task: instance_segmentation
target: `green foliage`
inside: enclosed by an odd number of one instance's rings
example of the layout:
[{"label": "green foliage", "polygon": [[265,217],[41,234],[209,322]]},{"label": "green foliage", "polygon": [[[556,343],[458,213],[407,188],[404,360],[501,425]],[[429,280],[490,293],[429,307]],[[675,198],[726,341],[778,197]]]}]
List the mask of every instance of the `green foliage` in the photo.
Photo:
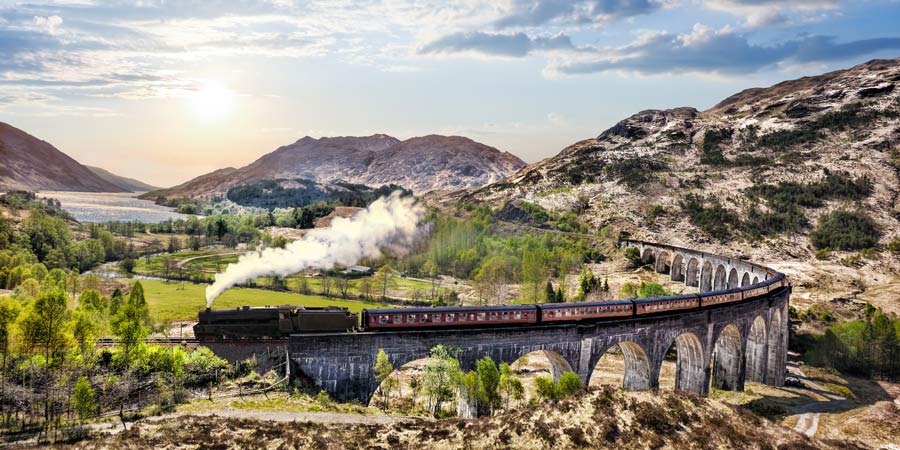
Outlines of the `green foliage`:
[{"label": "green foliage", "polygon": [[452,399],[454,395],[453,388],[458,385],[462,375],[458,361],[454,356],[454,351],[442,345],[437,345],[430,350],[428,363],[425,369],[425,377],[423,381],[424,392],[428,397],[432,413],[436,418],[441,411],[443,403]]},{"label": "green foliage", "polygon": [[96,412],[97,408],[96,393],[85,376],[80,376],[76,382],[71,400],[72,407],[82,421],[86,418],[93,416]]},{"label": "green foliage", "polygon": [[741,221],[737,214],[733,211],[724,207],[717,198],[711,195],[704,197],[694,194],[689,194],[679,203],[682,211],[687,214],[690,222],[706,234],[714,238],[721,240],[730,236],[733,231],[741,227]]},{"label": "green foliage", "polygon": [[728,161],[724,156],[721,149],[721,145],[723,142],[731,139],[733,132],[732,128],[710,128],[705,132],[703,142],[701,148],[701,152],[700,163],[715,166],[727,165]]},{"label": "green foliage", "polygon": [[384,402],[383,409],[387,409],[391,394],[399,385],[399,381],[395,378],[390,377],[394,370],[394,366],[390,361],[383,349],[379,349],[374,367],[376,381],[379,385],[379,389],[382,393]]},{"label": "green foliage", "polygon": [[622,295],[627,298],[648,298],[661,297],[673,295],[672,292],[664,288],[661,284],[653,282],[645,282],[643,281],[639,284],[628,282],[624,283],[621,289]]},{"label": "green foliage", "polygon": [[498,391],[505,408],[508,409],[512,400],[519,401],[523,399],[525,391],[521,380],[516,377],[510,367],[507,363],[501,363],[499,368],[500,378],[498,384]]},{"label": "green foliage", "polygon": [[876,246],[881,234],[876,224],[862,211],[836,210],[821,217],[816,228],[809,236],[811,243],[817,248],[830,248],[838,250],[858,250]]},{"label": "green foliage", "polygon": [[67,346],[68,340],[65,325],[69,317],[70,312],[67,307],[67,296],[61,289],[53,288],[40,293],[35,300],[26,310],[20,325],[24,342],[32,349],[43,349],[46,359],[57,354]]},{"label": "green foliage", "polygon": [[545,399],[554,399],[569,396],[579,391],[583,388],[583,384],[580,378],[576,373],[567,371],[561,375],[558,382],[554,383],[553,379],[549,376],[539,376],[534,379],[535,385],[535,392],[538,397]]},{"label": "green foliage", "polygon": [[133,353],[141,342],[149,333],[150,318],[149,311],[141,283],[137,281],[133,286],[127,300],[118,309],[115,316],[111,318],[112,333],[122,342],[126,368],[130,363]]},{"label": "green foliage", "polygon": [[895,253],[900,253],[900,236],[895,236],[886,246],[887,250],[892,252]]},{"label": "green foliage", "polygon": [[665,162],[644,158],[636,158],[617,161],[606,166],[605,170],[608,175],[617,179],[630,188],[637,188],[647,183],[656,179],[655,172],[665,171],[668,167]]},{"label": "green foliage", "polygon": [[544,223],[552,219],[552,213],[551,213],[539,205],[529,202],[525,201],[521,201],[518,205],[519,208],[528,213],[532,221],[539,223]]},{"label": "green foliage", "polygon": [[197,348],[187,356],[183,365],[185,384],[189,386],[201,386],[208,385],[220,378],[225,378],[230,368],[229,362],[217,356],[210,349],[201,346]]},{"label": "green foliage", "polygon": [[831,256],[831,250],[828,246],[824,248],[820,249],[815,252],[815,258],[819,260],[826,260],[830,258]]},{"label": "green foliage", "polygon": [[831,173],[826,170],[824,178],[816,182],[808,183],[780,182],[776,185],[765,184],[753,186],[745,191],[746,195],[755,201],[766,201],[769,211],[762,211],[753,206],[746,215],[747,219],[743,227],[750,235],[761,236],[786,232],[796,232],[807,225],[808,221],[803,208],[818,208],[824,206],[825,202],[832,199],[849,200],[862,200],[871,194],[873,187],[871,180],[865,176],[855,179],[845,172]]},{"label": "green foliage", "polygon": [[593,271],[584,266],[579,277],[579,289],[576,297],[577,301],[584,301],[593,292],[602,290],[602,286],[599,280],[593,272]]},{"label": "green foliage", "polygon": [[624,256],[630,263],[633,268],[641,267],[643,264],[642,258],[639,250],[637,247],[629,246],[623,252]]},{"label": "green foliage", "polygon": [[566,372],[561,375],[556,388],[556,397],[565,397],[576,393],[583,388],[583,384],[579,376],[573,372]]},{"label": "green foliage", "polygon": [[6,357],[10,350],[10,340],[12,332],[12,328],[21,311],[21,307],[18,302],[8,297],[0,298],[0,352]]},{"label": "green foliage", "polygon": [[880,310],[867,305],[867,316],[865,320],[850,321],[830,326],[822,336],[817,337],[803,357],[808,363],[829,367],[856,374],[895,381],[900,379],[900,320],[893,320]]},{"label": "green foliage", "polygon": [[[359,184],[338,182],[331,186],[324,186],[310,180],[304,179],[280,180],[268,180],[234,187],[228,190],[226,197],[231,201],[240,205],[264,208],[271,210],[278,208],[303,208],[318,203],[345,206],[364,207],[381,197],[388,195],[395,191],[401,191],[405,195],[412,195],[412,191],[396,185],[386,185],[375,188]],[[299,187],[284,187],[288,184]]]},{"label": "green foliage", "polygon": [[488,413],[492,412],[500,406],[501,397],[499,393],[500,373],[494,361],[490,357],[486,356],[477,361],[476,366],[476,370],[479,382],[478,387],[478,392],[479,404],[483,406]]},{"label": "green foliage", "polygon": [[879,117],[891,115],[891,112],[879,110],[860,103],[856,103],[845,106],[837,111],[832,111],[824,114],[814,121],[790,130],[779,130],[759,137],[757,143],[764,147],[779,149],[785,149],[821,139],[826,135],[821,131],[827,129],[832,132],[843,131],[864,127]]}]

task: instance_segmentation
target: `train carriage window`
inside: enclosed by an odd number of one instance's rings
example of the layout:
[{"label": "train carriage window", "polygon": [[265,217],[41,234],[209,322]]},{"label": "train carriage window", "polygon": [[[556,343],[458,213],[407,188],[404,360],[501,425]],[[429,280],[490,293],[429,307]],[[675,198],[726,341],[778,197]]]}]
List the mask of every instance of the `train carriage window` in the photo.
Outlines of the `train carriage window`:
[{"label": "train carriage window", "polygon": [[462,313],[460,314],[459,315],[459,322],[463,322],[467,321],[467,315],[466,313]]},{"label": "train carriage window", "polygon": [[393,323],[397,324],[402,323],[402,315],[398,314],[393,316]]},{"label": "train carriage window", "polygon": [[517,321],[518,320],[522,319],[522,313],[520,311],[516,311],[514,317]]},{"label": "train carriage window", "polygon": [[490,320],[497,320],[498,314],[497,316],[497,312],[491,312],[490,315]]},{"label": "train carriage window", "polygon": [[388,317],[385,315],[379,315],[378,317],[379,323],[384,324],[386,324],[388,320]]},{"label": "train carriage window", "polygon": [[432,317],[432,322],[441,322],[441,315],[439,314],[433,314]]},{"label": "train carriage window", "polygon": [[477,313],[477,320],[482,321],[484,321],[486,317],[486,313],[482,312],[478,312],[480,313]]},{"label": "train carriage window", "polygon": [[407,316],[407,323],[412,324],[416,323],[416,316],[413,314]]},{"label": "train carriage window", "polygon": [[426,323],[427,321],[427,314],[423,314],[419,316],[419,322],[422,323]]},{"label": "train carriage window", "polygon": [[504,311],[502,314],[502,319],[505,320],[509,320],[509,313],[508,311]]},{"label": "train carriage window", "polygon": [[450,323],[453,322],[454,322],[455,314],[451,313],[446,315],[446,322]]}]

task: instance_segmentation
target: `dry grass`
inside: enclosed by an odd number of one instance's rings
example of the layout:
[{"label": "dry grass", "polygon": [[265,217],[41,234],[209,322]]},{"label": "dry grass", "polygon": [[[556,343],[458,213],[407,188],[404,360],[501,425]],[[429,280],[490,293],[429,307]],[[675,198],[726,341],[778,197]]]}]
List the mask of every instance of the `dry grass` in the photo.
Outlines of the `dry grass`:
[{"label": "dry grass", "polygon": [[671,393],[638,392],[634,393],[605,388],[582,395],[529,407],[518,408],[505,415],[474,420],[412,421],[372,424],[291,422],[208,416],[184,416],[140,423],[128,431],[115,435],[97,435],[85,441],[54,447],[61,449],[145,449],[154,448],[177,449],[285,448],[348,449],[458,449],[462,448],[549,449],[566,448],[665,449],[732,449],[849,448],[844,442],[825,443],[808,439],[774,423],[759,418],[744,410],[701,398]]}]

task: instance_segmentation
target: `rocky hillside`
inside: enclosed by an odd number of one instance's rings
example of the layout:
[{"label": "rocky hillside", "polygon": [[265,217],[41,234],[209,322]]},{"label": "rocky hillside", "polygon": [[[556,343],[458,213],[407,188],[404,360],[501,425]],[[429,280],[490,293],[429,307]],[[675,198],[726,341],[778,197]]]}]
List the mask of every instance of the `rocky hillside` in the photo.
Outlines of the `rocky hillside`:
[{"label": "rocky hillside", "polygon": [[557,449],[763,449],[794,450],[867,448],[854,442],[814,440],[754,415],[746,410],[728,406],[715,401],[668,392],[630,392],[602,389],[588,394],[516,409],[511,412],[475,420],[441,420],[328,413],[312,413],[225,411],[218,415],[171,416],[157,420],[145,420],[118,434],[95,432],[89,439],[71,444],[56,444],[57,449],[194,449],[198,448],[409,449]]},{"label": "rocky hillside", "polygon": [[125,177],[114,174],[104,169],[98,167],[86,166],[88,169],[101,178],[129,192],[145,192],[159,189],[159,188],[132,178]]},{"label": "rocky hillside", "polygon": [[0,122],[0,191],[17,190],[39,191],[46,190],[95,192],[124,192],[124,189],[102,178],[78,162],[57,149],[52,145],[8,124]]},{"label": "rocky hillside", "polygon": [[688,107],[639,112],[598,135],[566,147],[556,156],[523,168],[513,177],[453,198],[474,201],[489,201],[498,207],[512,200],[525,200],[555,212],[575,211],[594,231],[609,225],[628,231],[637,237],[731,253],[744,242],[743,254],[763,260],[811,257],[814,249],[807,237],[821,216],[839,208],[865,212],[879,228],[881,245],[900,235],[900,59],[872,61],[846,70],[781,83],[768,88],[749,89],[728,98],[705,112]]},{"label": "rocky hillside", "polygon": [[322,183],[341,181],[375,186],[397,184],[421,193],[434,190],[452,190],[483,185],[507,177],[526,164],[513,155],[462,137],[433,135],[401,141],[391,136],[377,134],[366,137],[338,137],[317,139],[305,137],[290,145],[281,147],[245,167],[238,169],[225,169],[202,176],[179,186],[146,194],[145,198],[208,197],[215,194],[221,194],[233,187],[265,180],[284,179],[307,179]]}]

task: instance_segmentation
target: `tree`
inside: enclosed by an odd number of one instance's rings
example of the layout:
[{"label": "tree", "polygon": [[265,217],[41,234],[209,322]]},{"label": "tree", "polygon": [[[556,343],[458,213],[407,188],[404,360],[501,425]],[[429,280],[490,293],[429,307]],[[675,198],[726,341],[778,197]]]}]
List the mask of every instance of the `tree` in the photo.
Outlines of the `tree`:
[{"label": "tree", "polygon": [[386,410],[389,405],[390,397],[391,393],[398,383],[396,378],[389,377],[395,369],[383,349],[379,349],[374,367],[376,381],[379,385],[379,390],[383,398],[383,409]]},{"label": "tree", "polygon": [[534,379],[535,385],[535,392],[538,397],[544,399],[550,399],[555,398],[556,394],[555,387],[552,377],[548,376],[539,376]]},{"label": "tree", "polygon": [[498,390],[503,400],[505,409],[509,409],[511,399],[520,400],[524,397],[524,387],[520,379],[516,377],[507,362],[500,365],[500,377],[498,385]]},{"label": "tree", "polygon": [[89,349],[93,348],[94,344],[101,333],[102,313],[90,303],[82,303],[72,314],[72,334],[81,351],[82,355],[87,355]]},{"label": "tree", "polygon": [[0,351],[3,355],[3,359],[2,370],[5,375],[6,364],[6,360],[9,350],[12,327],[20,313],[21,308],[17,302],[10,297],[0,298]]},{"label": "tree", "polygon": [[90,384],[86,376],[80,376],[76,382],[71,400],[72,407],[78,415],[83,424],[85,418],[92,416],[96,412],[97,406],[96,397],[96,393],[94,389]]},{"label": "tree", "polygon": [[134,285],[127,300],[122,304],[117,313],[111,320],[113,334],[119,339],[122,346],[126,369],[130,365],[134,350],[149,333],[149,326],[150,322],[149,311],[144,295],[141,283],[137,281]]},{"label": "tree", "polygon": [[500,396],[498,390],[500,378],[500,374],[496,365],[490,357],[486,356],[476,362],[476,369],[479,380],[479,403],[483,406],[487,413],[492,413],[500,404]]},{"label": "tree", "polygon": [[431,280],[431,300],[434,301],[437,294],[437,283],[438,267],[433,259],[428,259],[423,266],[422,269],[428,275]]},{"label": "tree", "polygon": [[310,294],[311,291],[308,278],[305,276],[301,276],[298,281],[298,291],[302,294],[306,295]]},{"label": "tree", "polygon": [[454,357],[452,351],[446,347],[439,344],[431,349],[429,356],[429,361],[425,369],[424,389],[429,399],[429,403],[433,416],[437,417],[441,410],[443,402],[448,401],[454,396],[453,387],[457,386],[462,375],[459,365],[459,361]]},{"label": "tree", "polygon": [[320,287],[322,295],[326,297],[330,297],[331,295],[334,284],[334,279],[327,276],[323,276],[320,281]]},{"label": "tree", "polygon": [[556,303],[565,303],[565,296],[564,287],[561,283],[556,292]]},{"label": "tree", "polygon": [[120,289],[116,288],[111,295],[109,303],[109,308],[108,313],[109,317],[113,317],[117,315],[120,308],[123,302],[123,295]]},{"label": "tree", "polygon": [[69,311],[67,307],[67,297],[65,292],[58,288],[46,290],[37,296],[20,325],[25,342],[33,348],[42,348],[45,353],[45,360],[50,364],[50,357],[64,348],[67,342],[64,326],[69,317]]},{"label": "tree", "polygon": [[358,287],[358,291],[360,296],[364,299],[370,299],[374,291],[373,283],[371,277],[364,277],[359,280]]},{"label": "tree", "polygon": [[350,290],[352,287],[352,283],[348,278],[344,277],[335,277],[335,287],[337,288],[339,295],[343,298],[348,298]]},{"label": "tree", "polygon": [[630,263],[633,268],[641,267],[643,264],[639,249],[637,247],[629,246],[623,252],[625,257]]},{"label": "tree", "polygon": [[548,279],[545,289],[545,303],[555,303],[557,298],[556,293],[553,287],[551,280]]},{"label": "tree", "polygon": [[573,372],[566,372],[561,375],[556,387],[556,397],[563,397],[571,395],[581,390],[583,385],[579,376]]},{"label": "tree", "polygon": [[381,293],[381,298],[386,300],[388,289],[396,289],[398,285],[396,278],[396,274],[393,268],[389,262],[387,262],[377,271],[373,277],[373,282]]}]

